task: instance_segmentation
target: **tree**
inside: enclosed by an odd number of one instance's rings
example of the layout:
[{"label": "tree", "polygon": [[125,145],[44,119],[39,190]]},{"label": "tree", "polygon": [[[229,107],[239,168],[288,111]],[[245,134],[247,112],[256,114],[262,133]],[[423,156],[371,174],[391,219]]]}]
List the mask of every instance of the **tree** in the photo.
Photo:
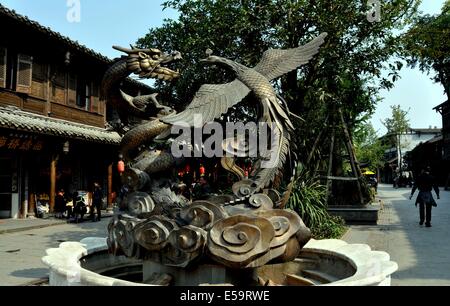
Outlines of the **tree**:
[{"label": "tree", "polygon": [[395,141],[395,145],[397,149],[398,163],[399,170],[401,171],[402,167],[402,146],[404,145],[401,140],[402,134],[406,133],[409,128],[410,128],[409,124],[409,120],[407,117],[409,111],[402,110],[400,105],[391,106],[392,112],[392,116],[382,121],[383,125],[388,129],[388,135],[394,137]]},{"label": "tree", "polygon": [[413,68],[418,65],[421,71],[429,73],[434,70],[437,73],[433,76],[433,80],[442,84],[446,94],[450,100],[450,0],[447,0],[443,6],[441,14],[434,16],[427,15],[416,18],[412,28],[405,34],[402,40],[405,48],[404,54],[409,66]]},{"label": "tree", "polygon": [[378,136],[376,131],[371,124],[366,121],[360,123],[355,130],[354,134],[354,141],[356,154],[359,162],[366,163],[370,169],[377,169],[383,166],[384,162],[384,154],[387,146],[382,143]]},{"label": "tree", "polygon": [[[400,0],[383,2],[381,22],[369,22],[366,13],[368,9],[365,1],[358,0],[340,1],[306,0],[171,0],[163,3],[163,8],[171,8],[179,11],[180,16],[178,20],[167,20],[161,27],[150,29],[149,33],[136,43],[141,47],[158,47],[165,50],[180,50],[184,55],[184,61],[180,66],[182,77],[178,82],[169,86],[157,81],[156,87],[163,99],[172,101],[179,110],[189,103],[201,84],[214,82],[221,83],[229,80],[233,77],[225,70],[206,67],[198,63],[199,59],[204,58],[206,48],[212,49],[215,54],[237,60],[248,66],[253,66],[259,61],[264,51],[270,48],[291,48],[307,42],[313,37],[323,32],[328,32],[327,42],[322,48],[320,54],[310,63],[287,75],[275,84],[286,100],[292,112],[301,116],[306,120],[296,122],[299,132],[297,142],[303,144],[305,148],[311,148],[315,137],[322,128],[322,124],[328,112],[332,112],[336,104],[341,105],[347,122],[351,130],[361,112],[372,112],[378,99],[377,95],[379,88],[392,88],[402,63],[387,63],[390,57],[400,51],[396,29],[403,29],[415,16],[420,0]],[[309,152],[299,147],[300,158],[304,158]],[[390,71],[390,77],[382,77],[382,70]]]},{"label": "tree", "polygon": [[[274,85],[286,101],[292,113],[300,116],[305,120],[295,120],[296,131],[291,140],[297,144],[296,152],[299,160],[314,173],[317,165],[322,169],[332,169],[332,175],[339,176],[348,155],[342,152],[348,149],[347,135],[343,131],[339,109],[351,135],[363,114],[370,114],[374,112],[380,89],[391,89],[402,66],[401,61],[390,61],[391,57],[399,54],[402,50],[399,40],[402,32],[416,16],[421,0],[398,0],[382,1],[382,14],[380,22],[369,22],[367,15],[369,8],[366,0],[351,0],[343,1],[321,0],[167,0],[162,7],[179,11],[179,20],[166,20],[161,27],[150,29],[148,34],[137,41],[138,47],[157,47],[166,51],[175,50],[181,51],[185,60],[179,64],[182,76],[176,83],[168,85],[161,82],[156,82],[156,89],[160,94],[161,100],[168,101],[179,111],[184,109],[203,83],[223,83],[234,79],[230,72],[200,64],[199,60],[206,57],[205,50],[210,49],[217,55],[235,60],[251,68],[259,62],[264,51],[270,48],[280,49],[293,48],[306,43],[323,32],[327,32],[328,36],[318,55],[307,64],[275,81]],[[251,109],[251,103],[244,103],[233,109],[231,118],[241,118],[245,113],[241,105]],[[325,141],[316,141],[322,131],[326,131]],[[331,159],[334,167],[327,167]],[[336,139],[336,145],[332,146],[332,139]]]}]

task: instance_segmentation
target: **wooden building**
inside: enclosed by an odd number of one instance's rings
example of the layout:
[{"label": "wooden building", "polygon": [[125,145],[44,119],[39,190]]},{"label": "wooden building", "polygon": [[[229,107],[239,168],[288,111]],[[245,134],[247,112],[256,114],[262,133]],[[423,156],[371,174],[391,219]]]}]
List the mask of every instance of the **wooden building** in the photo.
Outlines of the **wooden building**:
[{"label": "wooden building", "polygon": [[439,170],[441,175],[445,177],[445,183],[444,185],[446,190],[449,190],[450,186],[450,101],[447,101],[439,105],[432,109],[434,109],[442,115],[442,139],[440,140],[441,152],[441,161]]},{"label": "wooden building", "polygon": [[434,108],[433,109],[440,113],[442,116],[442,125],[443,147],[443,157],[442,155],[443,160],[450,161],[450,101],[447,101],[439,105]]},{"label": "wooden building", "polygon": [[[380,138],[383,145],[385,145],[387,149],[385,150],[384,159],[385,163],[384,167],[380,169],[380,174],[381,182],[389,184],[392,184],[397,176],[409,178],[411,170],[410,166],[405,158],[405,156],[420,144],[424,143],[441,135],[441,129],[439,128],[430,126],[429,128],[408,128],[406,132],[400,135],[401,149],[401,154],[402,158],[400,159],[400,150],[397,146],[397,140],[398,135],[389,133]],[[399,173],[400,168],[401,168],[404,173]],[[402,165],[400,166],[400,161],[401,159]]]},{"label": "wooden building", "polygon": [[408,164],[408,168],[412,171],[416,178],[420,174],[422,170],[429,167],[439,186],[446,186],[447,184],[448,173],[450,161],[444,159],[443,151],[443,136],[439,135],[425,142],[421,143],[417,146],[405,156],[405,160]]},{"label": "wooden building", "polygon": [[[116,133],[107,129],[106,103],[100,99],[100,85],[103,75],[110,64],[111,60],[5,7],[0,4],[0,28],[5,29],[0,39],[0,218],[24,218],[34,213],[36,201],[48,201],[52,209],[56,190],[63,188],[68,193],[81,190],[89,190],[95,180],[100,182],[110,205],[114,182],[113,177],[117,176],[114,165],[117,160],[117,150],[121,137]],[[146,85],[129,80],[125,85],[130,94],[146,93],[149,89]]]}]

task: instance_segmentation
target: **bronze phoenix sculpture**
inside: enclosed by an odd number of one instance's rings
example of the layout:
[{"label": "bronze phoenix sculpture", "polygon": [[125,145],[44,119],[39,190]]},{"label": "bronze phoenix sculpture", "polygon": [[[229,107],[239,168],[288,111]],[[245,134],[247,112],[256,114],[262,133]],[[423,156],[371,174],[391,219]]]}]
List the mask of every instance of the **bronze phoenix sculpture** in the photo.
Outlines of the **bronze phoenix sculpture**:
[{"label": "bronze phoenix sculpture", "polygon": [[323,33],[307,44],[294,49],[280,50],[271,49],[265,52],[260,62],[253,68],[249,68],[231,60],[216,56],[210,56],[202,61],[211,64],[220,64],[233,71],[238,78],[229,83],[216,85],[208,84],[202,86],[195,96],[191,104],[181,113],[163,118],[163,122],[170,124],[183,123],[194,127],[194,115],[201,114],[202,125],[220,117],[232,107],[243,100],[250,92],[254,93],[258,99],[262,108],[261,120],[267,123],[274,123],[279,142],[276,146],[277,150],[275,154],[276,160],[273,167],[262,169],[258,172],[251,194],[259,191],[272,183],[277,173],[283,166],[289,154],[289,148],[290,134],[294,128],[290,119],[290,112],[284,102],[276,93],[270,81],[274,80],[308,62],[319,52],[319,49],[328,33]]}]

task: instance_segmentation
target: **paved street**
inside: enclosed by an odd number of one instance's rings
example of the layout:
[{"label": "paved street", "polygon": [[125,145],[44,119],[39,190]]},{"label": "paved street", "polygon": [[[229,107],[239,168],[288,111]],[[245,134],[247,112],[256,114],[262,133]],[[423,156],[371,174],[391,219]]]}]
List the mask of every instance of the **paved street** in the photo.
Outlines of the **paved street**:
[{"label": "paved street", "polygon": [[0,234],[0,285],[23,285],[49,276],[45,265],[41,262],[41,258],[45,255],[45,250],[49,248],[56,247],[62,242],[69,241],[78,241],[86,237],[105,237],[107,232],[107,225],[111,218],[103,218],[101,222],[95,222],[88,221],[78,224],[65,224],[30,230],[13,233]]},{"label": "paved street", "polygon": [[343,239],[350,243],[365,243],[369,245],[375,250],[381,250],[389,253],[392,260],[398,263],[399,269],[393,276],[392,285],[450,285],[450,192],[441,190],[441,200],[437,201],[438,207],[432,209],[432,227],[428,228],[419,225],[419,210],[414,205],[414,201],[408,199],[410,192],[409,188],[393,189],[391,185],[380,185],[378,195],[384,204],[380,214],[379,226],[353,226]]},{"label": "paved street", "polygon": [[[410,189],[395,189],[387,185],[380,185],[378,195],[383,203],[378,226],[352,226],[343,239],[350,243],[365,243],[370,245],[372,249],[386,251],[391,255],[391,259],[398,263],[399,269],[393,276],[392,285],[450,285],[450,192],[441,190],[441,200],[438,200],[438,207],[433,209],[432,229],[418,225],[419,213],[412,200],[408,200]],[[79,224],[65,224],[11,233],[0,234],[0,285],[23,285],[46,277],[48,272],[45,266],[40,262],[47,248],[57,247],[63,241],[78,241],[85,237],[93,236],[106,237],[106,225],[110,219],[105,217],[101,222],[93,223],[89,221]]]}]

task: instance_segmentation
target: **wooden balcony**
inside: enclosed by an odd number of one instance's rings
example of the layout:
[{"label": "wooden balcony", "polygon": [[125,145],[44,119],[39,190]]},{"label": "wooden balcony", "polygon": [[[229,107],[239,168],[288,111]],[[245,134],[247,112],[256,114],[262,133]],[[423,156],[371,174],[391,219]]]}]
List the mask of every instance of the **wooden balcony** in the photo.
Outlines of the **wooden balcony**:
[{"label": "wooden balcony", "polygon": [[15,106],[25,111],[46,116],[50,116],[53,118],[61,119],[93,126],[101,128],[104,128],[105,124],[105,119],[104,115],[84,110],[74,106],[70,106],[55,102],[47,102],[46,100],[39,98],[30,96],[25,94],[21,94],[10,91],[0,91],[0,106],[9,106],[7,105]]}]

